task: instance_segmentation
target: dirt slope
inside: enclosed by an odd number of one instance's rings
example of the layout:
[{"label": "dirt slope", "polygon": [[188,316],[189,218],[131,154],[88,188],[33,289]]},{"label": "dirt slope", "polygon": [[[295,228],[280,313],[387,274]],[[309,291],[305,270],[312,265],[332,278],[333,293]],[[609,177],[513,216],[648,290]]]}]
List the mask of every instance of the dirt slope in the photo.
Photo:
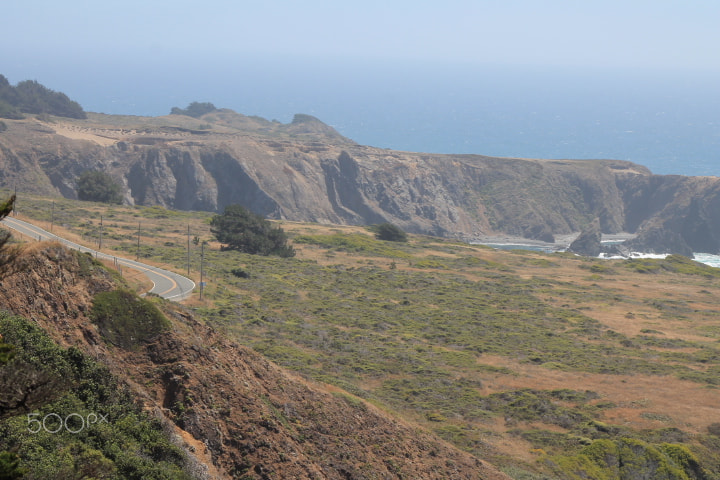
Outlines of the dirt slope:
[{"label": "dirt slope", "polygon": [[95,293],[114,288],[115,282],[111,275],[84,255],[69,251],[54,243],[42,243],[28,248],[21,259],[22,271],[2,280],[0,307],[35,321],[63,346],[75,345],[108,365],[114,373],[128,383],[146,408],[170,419],[181,429],[189,450],[201,459],[213,458],[209,474],[221,478],[346,479],[383,478],[444,479],[503,479],[507,477],[483,461],[456,449],[416,427],[397,420],[376,408],[339,391],[331,391],[291,375],[253,351],[228,340],[224,335],[199,323],[188,313],[175,305],[165,304],[173,329],[132,352],[106,344],[87,316]]}]

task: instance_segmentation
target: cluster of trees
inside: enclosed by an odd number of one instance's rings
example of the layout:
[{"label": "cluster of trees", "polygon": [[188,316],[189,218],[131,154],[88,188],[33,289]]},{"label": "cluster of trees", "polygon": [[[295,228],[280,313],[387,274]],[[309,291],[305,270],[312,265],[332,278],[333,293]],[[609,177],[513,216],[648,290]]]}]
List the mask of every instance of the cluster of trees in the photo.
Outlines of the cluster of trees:
[{"label": "cluster of trees", "polygon": [[187,108],[183,109],[177,107],[173,107],[170,113],[172,114],[189,116],[194,118],[198,118],[205,114],[213,112],[218,109],[211,103],[207,102],[191,102]]},{"label": "cluster of trees", "polygon": [[87,118],[86,113],[78,103],[69,99],[65,94],[47,88],[36,81],[30,80],[22,81],[13,87],[5,76],[0,75],[0,118],[19,119],[23,118],[23,114],[49,114],[64,117],[83,119]]},{"label": "cluster of trees", "polygon": [[282,257],[293,257],[295,252],[292,246],[287,245],[287,236],[281,227],[276,228],[266,219],[239,205],[231,205],[226,207],[223,214],[214,216],[211,220],[211,231],[219,242],[223,244],[223,250],[237,250],[244,253],[266,255],[276,255]]},{"label": "cluster of trees", "polygon": [[86,171],[78,177],[77,186],[78,199],[85,201],[91,201],[115,204],[121,204],[123,199],[121,187],[109,174],[98,171]]},{"label": "cluster of trees", "polygon": [[[295,253],[294,247],[287,245],[288,239],[282,228],[273,226],[268,220],[239,205],[231,205],[226,207],[223,214],[214,216],[210,221],[211,231],[217,240],[223,244],[222,250],[237,250],[244,253],[266,255],[276,255],[282,257],[293,257]],[[395,225],[388,222],[371,226],[370,229],[374,232],[377,239],[386,241],[401,242],[407,242],[408,238],[406,233]],[[238,276],[246,272],[232,272]]]}]

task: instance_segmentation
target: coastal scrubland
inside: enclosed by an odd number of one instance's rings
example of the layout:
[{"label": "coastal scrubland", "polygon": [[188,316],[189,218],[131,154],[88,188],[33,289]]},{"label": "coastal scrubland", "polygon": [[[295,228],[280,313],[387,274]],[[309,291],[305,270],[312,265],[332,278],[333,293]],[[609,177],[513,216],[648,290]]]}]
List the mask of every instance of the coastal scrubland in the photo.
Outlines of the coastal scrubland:
[{"label": "coastal scrubland", "polygon": [[[426,428],[459,447],[497,465],[513,478],[641,478],[643,473],[661,471],[669,478],[717,478],[720,474],[720,344],[720,271],[677,255],[661,259],[604,260],[523,250],[503,251],[412,234],[407,243],[381,241],[366,227],[279,222],[297,253],[295,258],[266,257],[221,250],[210,234],[211,213],[169,211],[159,207],[126,207],[29,196],[18,201],[18,212],[62,234],[90,244],[103,235],[104,249],[186,273],[199,282],[201,266],[205,284],[202,301],[197,294],[184,304],[203,322],[263,354],[270,360],[309,379],[331,385],[352,402],[366,402]],[[199,244],[209,242],[201,261]],[[123,272],[131,283],[136,274]]]}]

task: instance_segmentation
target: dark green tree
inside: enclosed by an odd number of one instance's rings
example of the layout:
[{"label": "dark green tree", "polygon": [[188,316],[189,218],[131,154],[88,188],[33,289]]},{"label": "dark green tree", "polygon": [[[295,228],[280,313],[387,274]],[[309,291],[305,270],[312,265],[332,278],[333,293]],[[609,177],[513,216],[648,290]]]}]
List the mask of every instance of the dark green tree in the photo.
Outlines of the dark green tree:
[{"label": "dark green tree", "polygon": [[77,185],[78,199],[86,201],[94,201],[98,202],[118,204],[122,203],[122,195],[120,185],[115,182],[111,176],[103,172],[97,171],[85,171],[78,179]]},{"label": "dark green tree", "polygon": [[36,81],[28,80],[19,83],[14,88],[4,76],[0,75],[0,117],[14,119],[23,118],[22,113],[39,114],[50,114],[65,117],[83,119],[88,117],[78,103],[69,99],[65,94],[51,90]]},{"label": "dark green tree", "polygon": [[14,88],[4,76],[0,74],[0,118],[19,119],[24,118],[20,111],[16,106],[20,102]]},{"label": "dark green tree", "polygon": [[377,239],[381,240],[397,242],[407,242],[407,236],[405,232],[395,225],[387,222],[374,226],[373,230]]},{"label": "dark green tree", "polygon": [[193,102],[185,109],[181,109],[177,107],[173,107],[171,110],[171,114],[182,115],[198,118],[205,114],[210,113],[217,110],[215,106],[211,103],[207,102]]},{"label": "dark green tree", "polygon": [[23,117],[19,110],[8,103],[0,99],[0,118],[15,119],[22,119]]},{"label": "dark green tree", "polygon": [[26,470],[20,467],[20,458],[14,453],[6,451],[0,453],[0,480],[13,480],[22,478],[26,472]]},{"label": "dark green tree", "polygon": [[265,255],[276,255],[282,257],[291,257],[295,255],[294,249],[287,245],[287,236],[281,228],[274,228],[269,221],[239,205],[231,205],[226,207],[223,214],[214,216],[211,220],[211,231],[223,245],[222,250],[237,250],[245,253]]}]

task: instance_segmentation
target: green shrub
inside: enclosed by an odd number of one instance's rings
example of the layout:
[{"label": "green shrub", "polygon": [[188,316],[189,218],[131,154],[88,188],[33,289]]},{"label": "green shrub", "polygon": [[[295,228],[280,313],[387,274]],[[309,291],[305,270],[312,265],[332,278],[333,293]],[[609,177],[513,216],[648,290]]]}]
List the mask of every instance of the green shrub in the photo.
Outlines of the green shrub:
[{"label": "green shrub", "polygon": [[614,273],[613,268],[606,264],[602,263],[593,263],[589,265],[585,264],[581,264],[579,268],[590,270],[590,272],[597,274],[609,274]]},{"label": "green shrub", "polygon": [[387,222],[381,224],[372,226],[371,229],[374,232],[377,239],[386,241],[403,242],[407,242],[408,238],[406,233],[395,225]]},{"label": "green shrub", "polygon": [[412,257],[410,254],[392,247],[367,235],[359,234],[341,234],[320,235],[301,235],[294,238],[294,243],[316,245],[325,248],[348,252],[356,252],[370,255],[374,255],[395,258],[404,258],[408,259]]},{"label": "green shrub", "polygon": [[126,349],[133,349],[142,343],[150,341],[155,337],[170,327],[170,323],[157,307],[147,300],[140,298],[131,291],[123,290],[106,291],[95,295],[91,312],[91,317],[94,323],[98,325],[101,333],[108,342]]},{"label": "green shrub", "polygon": [[562,478],[579,479],[591,478],[612,480],[619,479],[660,478],[670,480],[704,479],[709,478],[706,471],[700,467],[698,460],[688,448],[683,445],[670,444],[654,445],[636,439],[625,438],[617,440],[600,439],[594,441],[575,455],[551,456],[549,464],[554,466],[556,474]]},{"label": "green shrub", "polygon": [[663,271],[691,275],[696,275],[711,278],[715,278],[720,277],[720,268],[713,267],[702,264],[682,255],[669,255],[664,259],[649,259],[643,258],[626,260],[624,264],[629,268],[640,273],[657,273]]},{"label": "green shrub", "polygon": [[247,279],[250,278],[250,274],[246,271],[241,268],[236,268],[231,270],[231,272],[235,277]]},{"label": "green shrub", "polygon": [[78,177],[77,188],[78,198],[81,200],[117,204],[122,203],[122,197],[121,188],[119,184],[115,182],[111,176],[103,172],[95,171],[86,171]]}]

